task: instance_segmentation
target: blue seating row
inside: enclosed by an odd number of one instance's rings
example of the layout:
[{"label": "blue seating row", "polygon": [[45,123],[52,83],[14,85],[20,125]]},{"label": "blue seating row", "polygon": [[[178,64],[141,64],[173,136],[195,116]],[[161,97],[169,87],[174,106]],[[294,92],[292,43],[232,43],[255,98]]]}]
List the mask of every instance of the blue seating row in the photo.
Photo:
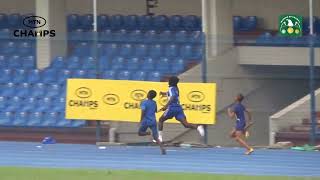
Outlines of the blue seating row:
[{"label": "blue seating row", "polygon": [[1,111],[0,114],[0,126],[6,126],[25,127],[29,127],[27,126],[36,127],[79,127],[84,126],[86,125],[86,121],[73,120],[66,120],[64,116],[65,116],[64,113],[52,112],[46,112],[48,113],[40,112],[33,112],[31,113],[22,111],[16,112],[5,111]]},{"label": "blue seating row", "polygon": [[[35,56],[31,55],[25,56],[20,56],[16,55],[8,56],[0,55],[0,69],[10,68],[11,69],[35,69],[36,67],[36,60]],[[21,73],[23,73],[22,70]]]},{"label": "blue seating row", "polygon": [[35,55],[35,43],[29,42],[10,41],[3,41],[1,38],[0,45],[0,54],[7,55],[11,55],[13,54],[23,56],[31,55]]}]

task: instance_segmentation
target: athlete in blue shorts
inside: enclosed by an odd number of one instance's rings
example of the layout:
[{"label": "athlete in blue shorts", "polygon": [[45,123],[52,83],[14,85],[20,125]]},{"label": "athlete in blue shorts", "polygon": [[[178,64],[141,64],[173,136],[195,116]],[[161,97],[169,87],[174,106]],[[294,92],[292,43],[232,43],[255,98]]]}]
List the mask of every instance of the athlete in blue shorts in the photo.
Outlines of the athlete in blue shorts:
[{"label": "athlete in blue shorts", "polygon": [[140,106],[141,108],[141,114],[140,127],[138,133],[139,136],[144,136],[152,134],[146,130],[149,128],[151,129],[153,138],[160,147],[161,151],[161,154],[166,154],[166,152],[161,141],[159,139],[159,135],[158,135],[156,118],[155,114],[157,111],[157,105],[155,101],[153,100],[156,96],[156,91],[152,90],[151,89],[148,93],[147,97],[148,99],[143,101]]},{"label": "athlete in blue shorts", "polygon": [[242,103],[244,96],[241,94],[240,94],[236,96],[235,101],[231,108],[228,108],[228,113],[229,117],[233,119],[233,118],[236,119],[236,123],[235,128],[231,131],[230,136],[232,138],[236,140],[239,144],[247,149],[246,153],[244,154],[248,155],[250,154],[255,150],[247,144],[242,138],[243,134],[244,136],[246,132],[246,122],[245,113],[247,114],[249,122],[251,123],[251,114],[245,107]]},{"label": "athlete in blue shorts", "polygon": [[160,109],[160,111],[165,111],[159,120],[159,138],[161,142],[162,140],[163,123],[167,120],[172,119],[174,116],[176,120],[177,120],[186,128],[197,129],[200,135],[204,137],[204,129],[202,125],[197,125],[189,123],[187,121],[186,117],[182,108],[179,101],[179,91],[178,86],[179,78],[175,76],[171,76],[169,80],[169,89],[167,93],[162,93],[159,95],[165,96],[165,95],[169,97],[169,100],[165,106]]}]

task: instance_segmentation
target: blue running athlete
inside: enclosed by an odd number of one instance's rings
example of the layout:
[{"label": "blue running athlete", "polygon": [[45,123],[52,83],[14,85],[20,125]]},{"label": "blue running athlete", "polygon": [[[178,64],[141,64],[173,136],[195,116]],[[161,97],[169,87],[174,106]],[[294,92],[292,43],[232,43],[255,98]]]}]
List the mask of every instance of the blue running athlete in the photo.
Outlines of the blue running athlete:
[{"label": "blue running athlete", "polygon": [[148,93],[147,97],[148,99],[143,101],[140,106],[141,108],[141,114],[140,127],[138,131],[138,135],[140,136],[144,136],[152,134],[146,130],[149,128],[151,129],[153,138],[160,147],[161,151],[161,154],[166,154],[166,152],[161,141],[160,142],[159,137],[157,129],[156,115],[155,114],[157,111],[157,105],[155,101],[153,100],[156,96],[157,95],[156,91],[152,90],[151,89]]},{"label": "blue running athlete", "polygon": [[169,89],[167,93],[163,93],[159,94],[163,96],[168,96],[169,99],[166,105],[159,110],[161,111],[165,111],[159,120],[159,138],[162,142],[162,138],[163,134],[162,135],[163,128],[163,124],[166,120],[171,119],[174,117],[177,120],[186,128],[197,129],[200,135],[204,137],[204,129],[202,125],[197,125],[189,123],[188,123],[182,107],[181,106],[179,100],[179,90],[178,86],[179,78],[175,76],[171,76],[169,80]]}]

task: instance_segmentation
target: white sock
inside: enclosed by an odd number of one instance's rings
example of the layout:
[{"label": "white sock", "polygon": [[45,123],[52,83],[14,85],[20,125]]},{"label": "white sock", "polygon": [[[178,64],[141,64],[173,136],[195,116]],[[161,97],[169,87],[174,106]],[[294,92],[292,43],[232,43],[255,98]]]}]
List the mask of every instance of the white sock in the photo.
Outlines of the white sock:
[{"label": "white sock", "polygon": [[163,135],[162,131],[160,131],[158,132],[159,136],[158,138],[161,143],[163,140],[162,135]]},{"label": "white sock", "polygon": [[198,133],[199,131],[200,136],[204,136],[205,135],[205,131],[203,126],[201,125],[200,124],[197,128]]}]

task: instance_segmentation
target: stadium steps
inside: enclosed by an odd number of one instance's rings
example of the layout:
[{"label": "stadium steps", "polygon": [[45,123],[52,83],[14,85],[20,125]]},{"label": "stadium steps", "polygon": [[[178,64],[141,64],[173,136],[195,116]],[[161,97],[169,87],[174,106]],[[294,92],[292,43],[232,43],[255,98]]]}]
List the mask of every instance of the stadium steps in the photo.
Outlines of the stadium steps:
[{"label": "stadium steps", "polygon": [[[296,145],[301,145],[308,144],[309,142],[310,137],[311,123],[310,119],[304,118],[303,120],[302,118],[302,123],[300,124],[290,126],[288,129],[283,129],[283,130],[276,133],[276,142],[285,141],[290,141]],[[320,128],[320,112],[317,112],[317,116],[316,114],[317,120],[317,126],[319,130]],[[320,143],[320,139],[318,137],[317,143]]]},{"label": "stadium steps", "polygon": [[[93,127],[75,128],[40,128],[6,127],[0,127],[0,141],[19,141],[36,142],[40,142],[46,137],[50,136],[56,139],[57,143],[61,143],[92,144],[96,144],[96,128],[92,126]],[[108,134],[109,126],[103,126],[101,133],[102,135],[102,141],[108,141]]]}]

